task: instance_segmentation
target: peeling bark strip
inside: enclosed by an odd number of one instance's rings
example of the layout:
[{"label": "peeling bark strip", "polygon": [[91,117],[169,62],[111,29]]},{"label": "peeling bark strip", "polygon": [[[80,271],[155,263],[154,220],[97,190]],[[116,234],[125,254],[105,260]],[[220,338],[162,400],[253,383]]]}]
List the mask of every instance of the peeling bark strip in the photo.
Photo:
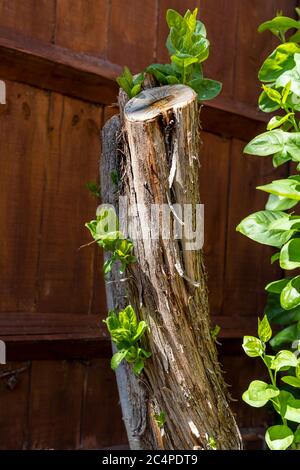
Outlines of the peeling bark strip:
[{"label": "peeling bark strip", "polygon": [[[151,226],[151,204],[179,205],[200,203],[199,186],[199,107],[196,95],[193,90],[180,84],[145,90],[137,97],[125,104],[124,93],[120,92],[121,132],[115,131],[114,136],[118,135],[121,152],[109,151],[112,139],[109,135],[113,120],[107,124],[103,134],[104,148],[102,167],[102,182],[110,179],[107,173],[111,159],[117,162],[120,179],[119,190],[121,195],[127,196],[129,209],[136,203],[143,204],[145,209],[130,219],[129,235],[134,241],[134,253],[138,260],[126,273],[127,281],[122,283],[128,299],[141,319],[145,319],[150,328],[145,347],[152,352],[152,357],[147,361],[141,378],[135,378],[126,363],[118,373],[118,381],[124,417],[132,448],[153,449],[208,449],[210,442],[215,441],[217,449],[241,449],[240,435],[227,401],[226,390],[217,356],[215,344],[210,335],[209,312],[205,272],[201,251],[187,250],[188,239],[143,239],[145,228]],[[107,287],[109,298],[109,306],[123,306],[115,286],[119,283],[109,283]],[[163,434],[155,422],[154,415],[162,411],[167,415]],[[114,187],[103,186],[103,201],[117,203],[110,199]]]}]

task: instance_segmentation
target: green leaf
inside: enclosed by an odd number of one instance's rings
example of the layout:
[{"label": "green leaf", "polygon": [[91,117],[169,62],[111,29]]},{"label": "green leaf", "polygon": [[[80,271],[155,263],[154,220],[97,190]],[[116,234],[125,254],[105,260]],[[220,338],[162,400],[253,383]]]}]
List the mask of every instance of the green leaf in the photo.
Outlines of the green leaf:
[{"label": "green leaf", "polygon": [[166,415],[162,410],[159,414],[155,414],[154,417],[155,420],[159,428],[163,428],[166,421]]},{"label": "green leaf", "polygon": [[[300,320],[300,307],[296,307],[295,309],[287,310],[283,309],[280,303],[280,294],[268,293],[267,301],[264,313],[268,316],[269,321],[276,324],[283,325],[289,325],[294,322]],[[274,337],[271,342],[273,346]]]},{"label": "green leaf", "polygon": [[297,21],[291,18],[283,16],[277,16],[271,20],[265,22],[260,25],[258,29],[259,32],[263,32],[267,30],[272,31],[270,32],[274,33],[277,37],[279,32],[285,33],[287,31],[292,28],[295,29],[300,29],[300,23]]},{"label": "green leaf", "polygon": [[296,357],[291,351],[285,350],[280,350],[276,355],[273,361],[272,360],[271,368],[278,372],[278,371],[291,367],[296,367],[298,363],[298,361]]},{"label": "green leaf", "polygon": [[276,180],[269,184],[261,186],[257,186],[256,190],[257,189],[279,196],[298,201],[300,200],[300,185],[299,181],[290,178],[286,179]]},{"label": "green leaf", "polygon": [[289,209],[293,207],[298,204],[298,201],[293,199],[288,198],[283,196],[279,196],[271,193],[269,196],[266,206],[265,205],[266,210],[276,211],[276,210],[280,211],[284,211]]},{"label": "green leaf", "polygon": [[286,404],[286,409],[284,414],[284,418],[290,421],[297,422],[295,423],[300,423],[300,400],[293,397],[290,397]]},{"label": "green leaf", "polygon": [[288,154],[286,150],[282,151],[284,152],[279,152],[275,154],[274,155],[272,159],[273,166],[276,168],[291,160],[291,156],[289,155]]},{"label": "green leaf", "polygon": [[170,84],[179,84],[180,82],[178,78],[174,75],[170,75],[166,76],[167,83]]},{"label": "green leaf", "polygon": [[184,21],[182,16],[176,11],[172,9],[168,9],[166,15],[166,20],[169,27],[170,28],[174,27],[178,29],[181,29],[183,26],[184,28]]},{"label": "green leaf", "polygon": [[271,256],[271,264],[272,264],[278,260],[279,260],[280,256],[280,252],[277,252]]},{"label": "green leaf", "polygon": [[274,154],[278,152],[282,152],[284,148],[284,144],[285,140],[284,135],[284,131],[280,130],[269,131],[264,133],[257,136],[248,143],[244,149],[244,153],[261,156],[266,156]]},{"label": "green leaf", "polygon": [[294,441],[297,445],[298,444],[300,443],[300,427],[297,427],[299,428],[295,431],[294,436]]},{"label": "green leaf", "polygon": [[279,104],[280,106],[281,104],[281,99],[282,99],[281,95],[276,89],[263,85],[263,89],[266,94],[270,100]]},{"label": "green leaf", "polygon": [[283,116],[276,116],[272,117],[267,126],[267,130],[269,130],[269,131],[279,127],[289,120],[291,116],[294,116],[294,114],[295,113],[291,112],[282,117]]},{"label": "green leaf", "polygon": [[142,371],[144,368],[144,360],[142,358],[138,358],[135,362],[134,364],[133,371],[136,375],[139,375]]},{"label": "green leaf", "polygon": [[[271,345],[273,349],[277,350],[285,346],[291,345],[296,339],[300,338],[300,333],[296,323],[285,328],[279,332],[274,336],[270,342]],[[286,319],[287,317],[286,323],[288,323],[288,317],[286,314]],[[299,315],[299,319],[300,317],[300,310],[298,311]],[[284,311],[283,314],[284,316]]]},{"label": "green leaf", "polygon": [[219,82],[214,80],[206,79],[194,79],[189,82],[188,83],[189,86],[195,90],[198,95],[199,102],[200,101],[204,101],[209,100],[214,98],[220,93],[222,88],[222,84]]},{"label": "green leaf", "polygon": [[284,278],[276,281],[274,281],[266,285],[265,290],[268,292],[280,294],[285,286],[288,284],[289,280],[289,279]]},{"label": "green leaf", "polygon": [[280,104],[277,103],[270,99],[264,90],[260,95],[259,98],[258,102],[260,110],[267,113],[273,112],[279,109],[280,109]]},{"label": "green leaf", "polygon": [[98,199],[99,197],[100,199],[100,185],[98,183],[91,181],[92,182],[87,182],[86,185],[87,188],[94,197]]},{"label": "green leaf", "polygon": [[128,320],[129,325],[132,331],[136,331],[137,325],[138,324],[136,315],[134,310],[132,306],[131,305],[127,305],[123,311],[126,316]]},{"label": "green leaf", "polygon": [[147,325],[145,321],[140,321],[137,328],[135,335],[133,339],[134,342],[140,339],[145,332],[147,328]]},{"label": "green leaf", "polygon": [[292,237],[296,230],[291,230],[275,229],[271,227],[273,223],[284,218],[289,218],[289,215],[284,212],[278,211],[260,211],[250,215],[241,221],[236,230],[251,239],[260,243],[280,248],[283,245]]},{"label": "green leaf", "polygon": [[280,129],[275,130],[269,131],[259,135],[251,141],[247,145],[244,149],[244,152],[250,154],[260,156],[266,156],[280,153],[286,159],[288,154],[295,161],[300,161],[300,133],[298,132],[292,133],[284,131]]},{"label": "green leaf", "polygon": [[147,67],[146,71],[153,74],[158,81],[162,84],[167,84],[169,83],[167,77],[170,76],[174,76],[175,72],[174,69],[171,64],[151,64],[151,65]]},{"label": "green leaf", "polygon": [[263,343],[258,338],[251,336],[244,336],[242,346],[246,354],[250,357],[258,357],[262,355],[264,351],[265,348]]},{"label": "green leaf", "polygon": [[136,86],[135,84],[131,90],[131,94],[130,96],[131,98],[137,96],[141,91],[141,84],[136,84]]},{"label": "green leaf", "polygon": [[284,425],[276,425],[268,428],[265,435],[265,439],[268,446],[270,450],[285,450],[289,448],[293,442],[294,438],[293,432],[288,426]]},{"label": "green leaf", "polygon": [[300,379],[296,377],[292,376],[285,376],[281,378],[282,381],[287,384],[291,386],[296,388],[300,388]]},{"label": "green leaf", "polygon": [[294,93],[298,96],[300,96],[300,54],[298,53],[294,55],[295,66],[291,69],[288,70],[283,73],[277,78],[276,82],[276,86],[281,87],[285,87],[289,82],[290,84],[290,91]]},{"label": "green leaf", "polygon": [[109,312],[108,316],[104,322],[106,325],[109,332],[111,333],[116,329],[120,327],[120,323],[118,317],[114,311],[110,311],[112,312]]},{"label": "green leaf", "polygon": [[242,398],[247,404],[253,407],[259,408],[265,406],[268,401],[273,398],[279,395],[279,390],[275,387],[264,382],[259,380],[255,380],[250,383],[248,390],[243,393]]},{"label": "green leaf", "polygon": [[117,368],[121,363],[123,359],[125,359],[127,352],[128,351],[124,349],[122,350],[117,352],[112,356],[111,361],[111,368],[112,370],[116,370]]},{"label": "green leaf", "polygon": [[272,330],[267,317],[265,314],[263,318],[261,321],[259,317],[258,320],[258,335],[260,340],[264,342],[267,342],[271,339],[272,335]]},{"label": "green leaf", "polygon": [[[300,276],[296,276],[288,282],[286,286],[283,289],[281,293],[280,300],[281,304],[284,309],[289,310],[294,308],[300,305]],[[300,258],[300,251],[299,253],[299,260]],[[298,239],[299,241],[300,243],[300,239]]]},{"label": "green leaf", "polygon": [[300,239],[295,238],[286,243],[282,248],[280,254],[280,265],[282,269],[286,269],[290,270],[295,268],[300,267]]},{"label": "green leaf", "polygon": [[297,44],[293,43],[286,43],[277,47],[267,59],[266,59],[261,68],[258,75],[260,81],[265,82],[274,82],[281,74],[287,70],[292,69],[295,65],[294,54],[300,52],[300,48]]},{"label": "green leaf", "polygon": [[282,104],[284,105],[286,102],[290,92],[291,86],[291,82],[288,82],[284,87],[284,89],[282,91]]}]

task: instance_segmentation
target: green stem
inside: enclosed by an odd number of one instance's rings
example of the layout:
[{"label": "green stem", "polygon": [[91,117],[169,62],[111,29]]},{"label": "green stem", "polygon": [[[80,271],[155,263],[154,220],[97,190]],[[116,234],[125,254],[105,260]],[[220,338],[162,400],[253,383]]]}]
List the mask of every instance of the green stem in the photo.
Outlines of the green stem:
[{"label": "green stem", "polygon": [[292,121],[295,131],[298,132],[299,132],[299,127],[293,115],[291,118],[291,122]]}]

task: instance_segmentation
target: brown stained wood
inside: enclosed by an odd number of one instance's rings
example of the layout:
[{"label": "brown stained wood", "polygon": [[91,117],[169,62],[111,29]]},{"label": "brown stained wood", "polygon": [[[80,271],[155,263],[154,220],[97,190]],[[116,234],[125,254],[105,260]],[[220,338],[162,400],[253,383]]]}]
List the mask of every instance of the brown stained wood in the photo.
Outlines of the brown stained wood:
[{"label": "brown stained wood", "polygon": [[115,77],[120,74],[122,68],[103,59],[72,51],[66,48],[40,41],[34,38],[29,38],[8,28],[0,27],[0,73],[1,79],[9,79],[31,84],[41,88],[55,91],[97,103],[110,104],[116,100],[117,88]]},{"label": "brown stained wood", "polygon": [[238,52],[235,56],[235,61],[234,95],[235,99],[244,103],[256,103],[261,90],[261,85],[257,77],[258,71],[265,58],[281,43],[270,32],[258,33],[257,28],[262,22],[273,18],[278,10],[282,10],[285,16],[297,17],[295,8],[299,3],[295,0],[286,1],[278,0],[264,2],[263,9],[261,0],[243,0],[243,2],[239,2],[238,13],[238,22],[236,26],[236,45]]},{"label": "brown stained wood", "polygon": [[108,45],[107,58],[112,62],[121,65],[126,65],[131,68],[133,72],[140,72],[147,66],[153,62],[156,42],[157,1],[158,0],[127,1],[125,5],[123,0],[113,0],[111,3],[111,8],[108,35]]},{"label": "brown stained wood", "polygon": [[116,444],[123,445],[127,445],[127,439],[123,422],[117,389],[115,381],[115,374],[110,368],[109,359],[98,359],[90,362],[86,369],[87,375],[85,389],[83,415],[82,419],[81,446],[84,449],[97,449],[105,447],[110,447]]},{"label": "brown stained wood", "polygon": [[61,335],[65,335],[71,337],[76,334],[82,334],[82,337],[102,337],[106,336],[106,329],[101,320],[100,315],[72,314],[66,312],[62,315],[61,313],[49,313],[35,312],[34,314],[26,312],[24,313],[11,313],[0,313],[0,338],[19,335],[19,336],[38,335],[36,336]]},{"label": "brown stained wood", "polygon": [[49,43],[52,41],[55,28],[55,10],[56,0],[1,0],[0,5],[0,27],[3,26],[17,32],[21,33],[26,36],[41,40]]},{"label": "brown stained wood", "polygon": [[239,222],[248,215],[256,211],[263,210],[268,197],[261,191],[255,190],[256,186],[268,183],[285,175],[287,170],[283,167],[273,170],[271,159],[243,155],[244,143],[235,139],[233,142],[230,163],[227,241],[225,269],[225,291],[223,314],[230,316],[234,314],[240,316],[248,315],[257,317],[262,315],[266,297],[264,289],[267,282],[280,278],[280,271],[276,264],[271,265],[270,256],[276,251],[269,247],[256,243],[239,233],[235,229]]},{"label": "brown stained wood", "polygon": [[228,200],[227,196],[229,183],[228,179],[229,171],[229,163],[231,146],[229,139],[224,139],[206,132],[202,132],[201,136],[203,143],[199,156],[201,164],[200,173],[200,181],[201,201],[204,205],[204,213],[205,217],[204,228],[204,258],[208,273],[208,284],[210,307],[211,315],[220,315],[222,311],[224,291],[224,272],[226,241],[226,233],[228,210]]},{"label": "brown stained wood", "polygon": [[81,52],[96,56],[103,56],[106,50],[107,44],[107,37],[110,3],[106,0],[75,0],[60,0],[57,3],[56,18],[55,42],[59,45],[73,50],[77,52]]},{"label": "brown stained wood", "polygon": [[1,147],[0,170],[1,179],[0,192],[0,224],[2,228],[0,267],[0,311],[16,311],[21,310],[34,311],[35,307],[34,295],[37,279],[37,267],[39,252],[40,223],[42,214],[42,200],[44,181],[45,154],[43,150],[47,147],[47,118],[49,99],[47,94],[42,91],[17,83],[6,82],[7,90],[7,105],[1,105],[0,114],[0,131]]},{"label": "brown stained wood", "polygon": [[30,434],[29,445],[31,449],[71,449],[78,448],[80,444],[80,427],[85,365],[79,362],[67,361],[33,361],[31,371],[31,385],[29,419],[29,432]]},{"label": "brown stained wood", "polygon": [[[84,227],[85,223],[94,217],[97,203],[86,188],[86,182],[94,181],[100,152],[99,137],[101,118],[101,109],[97,106],[54,94],[51,98],[48,120],[48,142],[44,152],[46,156],[46,174],[43,207],[43,217],[41,223],[41,236],[36,300],[37,310],[41,312],[68,312],[78,313],[89,311],[94,287],[94,246],[89,246],[79,250],[80,246],[90,242],[88,230]],[[104,297],[102,297],[102,308],[104,308]]]},{"label": "brown stained wood", "polygon": [[[239,47],[236,39],[237,17],[239,9],[244,2],[237,0],[214,0],[213,2],[209,1],[200,1],[199,16],[206,26],[207,30],[207,36],[210,42],[210,54],[208,59],[204,64],[204,75],[210,78],[218,80],[223,83],[222,96],[214,100],[215,105],[218,101],[231,98],[234,102],[237,102],[234,87],[235,63],[235,56],[240,53],[238,49]],[[255,28],[252,34],[255,35]]]},{"label": "brown stained wood", "polygon": [[21,362],[19,363],[11,363],[0,366],[0,399],[1,403],[0,412],[0,449],[5,450],[26,449],[28,446],[28,397],[30,378],[30,363]]}]

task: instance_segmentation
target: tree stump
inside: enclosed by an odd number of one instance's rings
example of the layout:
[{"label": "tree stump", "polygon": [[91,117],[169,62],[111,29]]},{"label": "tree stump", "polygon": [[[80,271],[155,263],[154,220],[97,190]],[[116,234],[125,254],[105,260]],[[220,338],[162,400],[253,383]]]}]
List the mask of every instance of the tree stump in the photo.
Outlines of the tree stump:
[{"label": "tree stump", "polygon": [[[215,343],[211,336],[206,278],[202,253],[199,247],[198,233],[187,227],[185,213],[181,207],[193,207],[192,223],[199,222],[200,218],[195,216],[195,209],[200,202],[199,165],[200,137],[199,106],[195,92],[182,84],[147,89],[126,103],[125,92],[120,92],[120,120],[116,129],[116,118],[106,124],[103,133],[102,186],[103,201],[117,205],[115,188],[107,182],[110,178],[107,172],[113,160],[119,175],[118,196],[126,196],[128,213],[123,213],[122,220],[128,220],[128,237],[134,241],[134,251],[137,261],[129,267],[122,281],[114,270],[112,282],[107,284],[109,307],[121,308],[126,304],[131,303],[140,319],[144,319],[150,327],[145,342],[145,348],[152,352],[152,358],[148,359],[141,377],[135,377],[129,365],[123,363],[117,377],[124,418],[131,447],[135,449],[208,449],[215,446],[219,449],[241,449],[241,438],[229,405],[225,386],[218,361]],[[170,237],[153,229],[153,211],[156,216],[162,206],[166,209],[163,220],[170,215],[171,224]],[[165,413],[166,421],[162,429],[154,417],[161,412]],[[122,286],[122,301],[116,289],[119,281]],[[115,150],[110,149],[115,141]]]}]

